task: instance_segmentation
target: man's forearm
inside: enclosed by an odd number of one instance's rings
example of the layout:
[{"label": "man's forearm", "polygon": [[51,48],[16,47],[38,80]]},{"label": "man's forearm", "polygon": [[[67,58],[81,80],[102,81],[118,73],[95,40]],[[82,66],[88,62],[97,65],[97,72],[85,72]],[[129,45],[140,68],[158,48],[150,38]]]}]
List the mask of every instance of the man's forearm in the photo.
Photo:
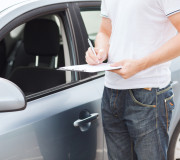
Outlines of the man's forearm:
[{"label": "man's forearm", "polygon": [[106,58],[107,58],[109,49],[109,38],[105,33],[101,32],[100,31],[96,37],[95,46],[95,48],[103,49],[106,54]]},{"label": "man's forearm", "polygon": [[121,66],[119,65],[123,66],[123,68],[118,70],[113,70],[111,71],[120,75],[125,79],[132,77],[134,75],[139,72],[155,65],[157,65],[168,61],[179,56],[180,54],[180,34],[179,34],[177,35],[166,43],[164,45],[154,52],[143,58],[136,60],[129,59],[120,61],[113,64],[112,63],[112,67]]},{"label": "man's forearm", "polygon": [[139,60],[139,64],[140,70],[143,70],[155,65],[156,65],[166,62],[175,58],[179,56],[180,54],[180,34],[179,32],[176,36],[167,42],[161,47],[157,50],[151,54]]}]

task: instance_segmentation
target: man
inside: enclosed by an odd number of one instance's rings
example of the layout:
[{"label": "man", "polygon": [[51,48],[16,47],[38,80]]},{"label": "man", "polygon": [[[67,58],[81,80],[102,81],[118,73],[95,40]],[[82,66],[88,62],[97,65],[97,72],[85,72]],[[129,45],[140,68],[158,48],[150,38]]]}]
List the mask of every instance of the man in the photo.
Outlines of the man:
[{"label": "man", "polygon": [[86,53],[86,62],[91,65],[97,65],[108,58],[108,62],[115,66],[122,66],[122,69],[107,71],[105,77],[105,87],[102,102],[102,114],[104,130],[107,144],[109,160],[167,160],[168,136],[168,130],[174,106],[173,101],[173,94],[170,83],[171,77],[169,68],[170,60],[180,55],[180,0],[102,0],[101,12],[102,16],[102,21],[99,32],[96,38],[95,49],[97,56],[94,55],[90,48]]}]

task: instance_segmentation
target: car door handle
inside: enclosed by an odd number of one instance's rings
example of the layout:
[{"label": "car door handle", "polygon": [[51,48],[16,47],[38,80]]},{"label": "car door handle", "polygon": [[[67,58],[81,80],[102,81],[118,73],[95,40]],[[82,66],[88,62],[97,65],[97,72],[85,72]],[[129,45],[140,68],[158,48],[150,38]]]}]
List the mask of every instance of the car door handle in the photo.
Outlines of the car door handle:
[{"label": "car door handle", "polygon": [[79,119],[74,122],[74,127],[77,127],[87,123],[91,122],[96,119],[98,118],[99,114],[100,113],[94,113],[90,114],[90,116],[84,119]]}]

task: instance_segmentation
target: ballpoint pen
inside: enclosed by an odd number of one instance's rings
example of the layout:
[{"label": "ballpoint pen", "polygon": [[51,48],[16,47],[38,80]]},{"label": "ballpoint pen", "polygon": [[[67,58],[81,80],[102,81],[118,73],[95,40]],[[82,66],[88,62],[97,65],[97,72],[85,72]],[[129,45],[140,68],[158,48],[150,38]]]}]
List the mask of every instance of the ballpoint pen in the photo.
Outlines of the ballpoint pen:
[{"label": "ballpoint pen", "polygon": [[[93,46],[89,38],[88,37],[88,42],[91,49],[95,56],[97,56]],[[99,60],[96,62],[100,63]]]}]

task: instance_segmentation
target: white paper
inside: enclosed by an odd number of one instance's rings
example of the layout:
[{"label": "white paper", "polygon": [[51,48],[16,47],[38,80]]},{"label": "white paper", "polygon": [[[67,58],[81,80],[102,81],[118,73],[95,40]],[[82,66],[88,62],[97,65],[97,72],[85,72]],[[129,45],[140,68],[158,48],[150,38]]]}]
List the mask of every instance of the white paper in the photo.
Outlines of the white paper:
[{"label": "white paper", "polygon": [[95,65],[90,65],[86,64],[82,65],[78,65],[63,67],[61,67],[57,70],[72,71],[87,72],[97,72],[109,70],[119,69],[123,67],[121,66],[115,67],[111,67],[109,63],[101,63],[103,64]]}]

